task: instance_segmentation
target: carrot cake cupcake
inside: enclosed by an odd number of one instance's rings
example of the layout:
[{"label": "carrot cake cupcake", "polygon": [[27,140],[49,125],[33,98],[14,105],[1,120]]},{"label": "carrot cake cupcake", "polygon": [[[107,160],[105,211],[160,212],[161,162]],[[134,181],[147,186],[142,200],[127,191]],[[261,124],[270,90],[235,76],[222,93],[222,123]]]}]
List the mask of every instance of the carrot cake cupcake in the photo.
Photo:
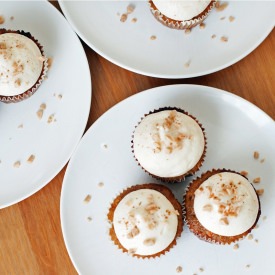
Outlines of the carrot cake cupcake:
[{"label": "carrot cake cupcake", "polygon": [[219,169],[206,172],[201,177],[194,180],[187,189],[184,200],[184,211],[186,211],[186,222],[190,230],[196,235],[203,240],[220,244],[229,244],[238,240],[246,236],[256,225],[261,212],[259,198],[254,188],[247,178],[236,172],[223,169]]},{"label": "carrot cake cupcake", "polygon": [[152,176],[163,181],[170,182],[182,181],[186,176],[194,174],[201,166],[203,162],[206,150],[206,139],[204,134],[204,130],[199,122],[192,116],[186,112],[178,108],[167,107],[156,110],[150,113],[143,118],[134,131],[132,142],[133,153],[137,161],[142,168]]},{"label": "carrot cake cupcake", "polygon": [[162,185],[148,183],[150,184],[144,184],[132,186],[125,190],[114,199],[109,210],[108,216],[111,226],[109,233],[112,240],[122,251],[141,258],[147,258],[159,256],[169,251],[175,244],[183,229],[182,209],[180,204],[176,199],[170,189]]},{"label": "carrot cake cupcake", "polygon": [[34,93],[41,83],[45,76],[47,69],[47,62],[42,47],[34,37],[29,32],[0,29],[0,100],[6,103],[13,102],[17,102],[29,97]]},{"label": "carrot cake cupcake", "polygon": [[159,21],[166,26],[177,29],[186,29],[191,28],[201,23],[208,15],[215,5],[217,1],[215,0],[191,0],[193,1],[187,0],[149,0],[150,9],[153,14],[157,19]]}]

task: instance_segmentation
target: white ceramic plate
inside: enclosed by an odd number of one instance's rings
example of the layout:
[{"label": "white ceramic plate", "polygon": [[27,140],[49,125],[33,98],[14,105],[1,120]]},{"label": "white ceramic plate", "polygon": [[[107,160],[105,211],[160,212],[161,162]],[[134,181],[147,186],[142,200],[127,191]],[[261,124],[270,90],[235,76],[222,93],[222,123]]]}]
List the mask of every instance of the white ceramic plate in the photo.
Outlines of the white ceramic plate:
[{"label": "white ceramic plate", "polygon": [[[41,42],[47,56],[52,58],[53,62],[46,79],[33,96],[26,100],[15,104],[8,104],[0,103],[0,145],[0,208],[8,206],[26,198],[46,185],[62,168],[68,160],[80,139],[84,131],[90,109],[91,95],[91,84],[89,68],[85,54],[79,39],[71,29],[64,17],[50,4],[46,1],[15,2],[10,0],[9,2],[1,2],[1,13],[5,18],[5,23],[0,27],[28,31]],[[43,102],[47,105],[43,117],[40,121],[36,113]],[[30,164],[26,161],[32,153],[36,159]],[[54,113],[54,120],[51,124],[47,123],[48,117]],[[13,166],[18,160],[22,164],[18,169]],[[59,99],[58,95],[62,95],[62,99]]]},{"label": "white ceramic plate", "polygon": [[[59,1],[60,5],[64,14],[74,29],[85,42],[89,46],[105,58],[122,67],[141,74],[158,77],[171,78],[183,78],[199,76],[211,73],[227,67],[243,58],[257,47],[266,37],[274,27],[275,19],[274,15],[275,5],[274,1],[266,1],[263,5],[262,1],[229,1],[228,7],[222,12],[213,11],[205,21],[206,29],[194,28],[188,36],[182,31],[170,29],[160,24],[151,14],[146,0],[142,1]],[[120,22],[120,15],[125,13],[129,3],[135,4],[135,10],[124,23]],[[229,39],[227,43],[220,40],[223,35]],[[236,17],[233,22],[228,21],[230,15]],[[134,18],[138,18],[136,23],[130,22]],[[152,35],[156,36],[156,40],[149,39]],[[216,39],[211,39],[212,35],[216,35]]]},{"label": "white ceramic plate", "polygon": [[[61,216],[62,228],[66,245],[73,263],[80,274],[90,274],[97,275],[110,274],[131,275],[148,274],[176,274],[177,265],[183,266],[183,274],[190,274],[199,273],[199,268],[204,268],[204,274],[222,274],[227,275],[248,273],[252,274],[275,274],[275,267],[273,257],[264,257],[274,252],[275,234],[275,206],[274,202],[275,190],[275,172],[273,168],[275,161],[275,128],[274,121],[263,112],[255,106],[241,98],[224,91],[209,87],[192,85],[175,85],[156,88],[135,95],[123,101],[111,109],[95,122],[85,135],[71,159],[68,166],[63,183],[61,199]],[[259,222],[259,228],[253,231],[254,238],[259,240],[257,244],[254,240],[241,240],[239,250],[233,250],[232,246],[220,246],[207,243],[198,239],[185,228],[184,232],[178,241],[178,245],[165,255],[157,259],[141,260],[122,253],[110,240],[108,236],[108,224],[106,216],[110,204],[115,196],[127,186],[155,181],[149,176],[137,165],[131,152],[131,135],[137,123],[143,115],[151,110],[165,106],[175,106],[183,108],[198,118],[205,128],[208,140],[208,147],[206,160],[199,174],[207,169],[223,167],[239,171],[244,170],[249,171],[249,178],[261,177],[261,183],[255,188],[264,188],[266,193],[261,197],[262,209],[262,216]],[[181,184],[169,185],[177,197],[181,201],[187,181]],[[260,154],[260,158],[257,162],[252,155],[256,149]],[[84,203],[84,199],[89,193],[92,197],[90,203]],[[88,217],[92,217],[92,221],[87,221]],[[248,271],[245,265],[251,265]],[[265,157],[264,163],[259,161]],[[105,185],[100,187],[100,181]],[[266,220],[261,219],[266,216]]]}]

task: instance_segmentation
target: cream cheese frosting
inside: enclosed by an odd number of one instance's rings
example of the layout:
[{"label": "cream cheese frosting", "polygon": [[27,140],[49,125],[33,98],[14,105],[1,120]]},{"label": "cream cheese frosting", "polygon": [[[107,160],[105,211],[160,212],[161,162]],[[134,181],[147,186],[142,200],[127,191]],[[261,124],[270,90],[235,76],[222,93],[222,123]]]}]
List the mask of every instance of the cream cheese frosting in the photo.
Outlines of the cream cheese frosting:
[{"label": "cream cheese frosting", "polygon": [[153,2],[157,9],[164,15],[170,18],[175,20],[184,21],[189,20],[195,17],[204,11],[207,7],[211,1],[209,0],[153,0]]},{"label": "cream cheese frosting", "polygon": [[139,189],[128,194],[119,202],[114,212],[113,224],[116,235],[120,243],[129,253],[141,255],[153,255],[167,248],[174,239],[176,235],[178,223],[178,211],[174,208],[172,204],[164,195],[157,191],[152,189]]},{"label": "cream cheese frosting", "polygon": [[224,236],[235,236],[244,233],[253,226],[257,218],[259,207],[259,202],[255,190],[246,178],[236,173],[230,172],[221,172],[210,177],[202,183],[195,193],[194,204],[194,210],[197,218],[202,225],[208,230],[216,234]]},{"label": "cream cheese frosting", "polygon": [[30,39],[23,35],[15,33],[5,33],[0,35],[0,94],[4,96],[13,96],[18,95],[23,93],[32,87],[36,82],[40,76],[43,68],[43,63],[44,59],[39,48],[34,41]]},{"label": "cream cheese frosting", "polygon": [[176,177],[184,174],[192,169],[198,162],[203,154],[205,143],[203,131],[197,122],[192,118],[184,113],[173,110],[166,110],[147,115],[136,128],[133,139],[133,144],[134,154],[141,166],[151,174],[161,177]]}]

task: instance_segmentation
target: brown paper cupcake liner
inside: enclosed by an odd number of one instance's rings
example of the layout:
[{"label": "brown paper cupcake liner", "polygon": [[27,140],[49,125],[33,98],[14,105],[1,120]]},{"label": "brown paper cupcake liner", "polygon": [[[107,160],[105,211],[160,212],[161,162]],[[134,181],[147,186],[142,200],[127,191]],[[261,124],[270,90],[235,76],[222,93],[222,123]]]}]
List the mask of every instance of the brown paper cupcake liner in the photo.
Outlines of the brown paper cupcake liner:
[{"label": "brown paper cupcake liner", "polygon": [[[184,222],[182,214],[182,207],[170,189],[164,185],[152,183],[141,184],[127,187],[114,198],[109,207],[109,210],[107,215],[107,219],[110,226],[109,229],[109,236],[110,240],[117,246],[119,250],[133,257],[140,259],[147,259],[158,258],[164,255],[170,251],[177,243],[177,239],[180,237],[183,230],[183,224]],[[143,255],[135,254],[123,247],[116,236],[115,230],[113,224],[114,212],[117,206],[122,199],[128,194],[132,192],[141,189],[150,189],[155,190],[161,193],[171,202],[173,206],[179,213],[177,231],[173,241],[163,250],[157,253],[150,255]]]},{"label": "brown paper cupcake liner", "polygon": [[43,65],[41,73],[35,84],[29,89],[26,91],[18,95],[12,96],[1,96],[0,94],[0,101],[4,103],[16,103],[28,98],[34,94],[42,83],[44,79],[45,80],[48,69],[48,60],[44,54],[44,50],[42,45],[41,45],[37,39],[36,39],[28,32],[17,30],[18,31],[12,30],[0,29],[0,35],[6,33],[15,33],[23,35],[30,39],[34,41],[39,48],[42,56],[44,60],[43,61]]},{"label": "brown paper cupcake liner", "polygon": [[149,0],[148,2],[149,6],[150,9],[155,18],[164,25],[170,28],[182,30],[185,29],[190,29],[203,22],[210,12],[215,6],[217,1],[216,0],[212,0],[204,11],[195,17],[189,20],[181,21],[172,19],[162,14],[156,7],[152,1],[153,0]]},{"label": "brown paper cupcake liner", "polygon": [[139,162],[135,156],[134,151],[134,143],[133,141],[135,129],[132,135],[131,146],[132,152],[135,159],[138,164],[142,169],[145,172],[155,179],[160,180],[167,183],[178,183],[184,181],[186,177],[188,177],[192,176],[197,172],[199,171],[203,164],[206,156],[207,144],[207,140],[204,127],[202,125],[198,120],[198,119],[182,109],[177,107],[173,107],[169,106],[170,107],[162,107],[158,109],[155,109],[147,114],[144,115],[135,127],[136,128],[141,122],[145,117],[151,114],[167,110],[175,110],[184,114],[190,117],[195,120],[202,130],[204,137],[205,146],[204,144],[204,150],[201,157],[196,165],[190,170],[184,174],[179,176],[173,177],[160,177],[151,173],[144,168],[143,167]]},{"label": "brown paper cupcake liner", "polygon": [[200,239],[204,241],[216,244],[223,245],[234,243],[246,237],[255,227],[258,221],[261,214],[261,207],[259,197],[253,185],[252,186],[254,189],[258,199],[259,205],[259,209],[257,217],[255,223],[248,230],[241,234],[234,236],[224,236],[216,234],[206,229],[198,220],[194,211],[193,205],[194,201],[194,193],[201,184],[211,176],[218,173],[226,172],[230,172],[238,174],[247,179],[245,176],[233,170],[223,168],[221,169],[213,169],[205,172],[199,177],[195,179],[186,187],[185,192],[183,196],[183,202],[182,207],[183,211],[184,221],[191,232],[195,235]]}]

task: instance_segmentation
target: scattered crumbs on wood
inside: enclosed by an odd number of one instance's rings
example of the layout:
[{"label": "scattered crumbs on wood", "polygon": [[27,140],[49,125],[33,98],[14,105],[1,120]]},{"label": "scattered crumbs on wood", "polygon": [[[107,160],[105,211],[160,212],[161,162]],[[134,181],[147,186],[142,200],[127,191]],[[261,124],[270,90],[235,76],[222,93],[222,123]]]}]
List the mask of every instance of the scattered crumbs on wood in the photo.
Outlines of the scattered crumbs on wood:
[{"label": "scattered crumbs on wood", "polygon": [[5,20],[4,16],[0,15],[0,24],[4,24]]},{"label": "scattered crumbs on wood", "polygon": [[229,21],[232,22],[236,19],[235,18],[234,16],[229,16]]},{"label": "scattered crumbs on wood", "polygon": [[85,198],[84,201],[84,203],[89,203],[90,202],[92,197],[91,196],[89,193]]},{"label": "scattered crumbs on wood", "polygon": [[20,161],[16,161],[13,165],[15,168],[19,168],[21,164],[21,162]]},{"label": "scattered crumbs on wood", "polygon": [[259,159],[259,155],[260,156],[258,151],[254,151],[253,155],[254,159]]},{"label": "scattered crumbs on wood", "polygon": [[153,35],[149,38],[152,40],[156,40],[158,38],[154,35]]},{"label": "scattered crumbs on wood", "polygon": [[183,269],[182,270],[182,266],[178,266],[176,269],[177,274],[178,273],[181,273]]},{"label": "scattered crumbs on wood", "polygon": [[228,38],[229,37],[223,36],[219,39],[223,42],[228,42]]},{"label": "scattered crumbs on wood", "polygon": [[34,161],[35,157],[32,153],[28,158],[27,161],[28,163],[32,163]]}]

